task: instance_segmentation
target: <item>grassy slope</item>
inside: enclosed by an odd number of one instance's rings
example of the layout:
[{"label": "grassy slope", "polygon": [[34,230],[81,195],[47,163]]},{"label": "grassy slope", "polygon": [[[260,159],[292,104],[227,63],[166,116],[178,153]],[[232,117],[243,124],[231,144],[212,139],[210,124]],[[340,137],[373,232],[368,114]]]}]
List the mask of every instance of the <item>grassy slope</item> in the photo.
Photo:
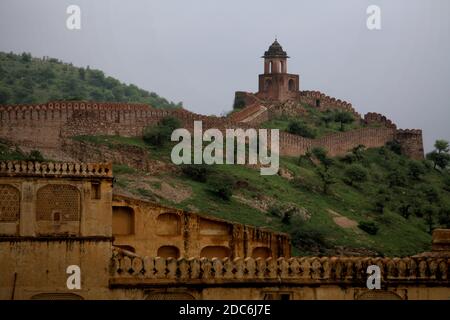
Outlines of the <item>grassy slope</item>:
[{"label": "grassy slope", "polygon": [[[193,193],[190,197],[178,203],[165,199],[160,200],[164,204],[205,213],[230,220],[291,233],[297,230],[306,234],[313,232],[324,237],[328,247],[343,246],[353,248],[366,248],[387,255],[409,255],[428,250],[431,242],[424,220],[413,215],[406,219],[396,212],[395,199],[387,203],[384,214],[375,213],[373,202],[377,189],[382,188],[389,190],[384,177],[390,172],[389,166],[405,166],[406,159],[390,152],[388,161],[377,149],[364,151],[364,166],[368,169],[370,177],[368,181],[356,187],[349,186],[343,182],[343,170],[349,165],[338,160],[331,170],[337,181],[331,188],[331,195],[325,195],[320,190],[320,186],[313,164],[306,161],[299,162],[297,158],[281,158],[281,166],[289,170],[303,182],[301,186],[279,176],[261,176],[258,170],[243,166],[231,165],[218,165],[213,168],[217,176],[233,176],[236,180],[247,182],[249,187],[235,188],[234,194],[253,201],[262,196],[273,199],[278,203],[294,203],[311,213],[311,218],[306,222],[294,220],[289,224],[283,224],[280,218],[259,210],[240,201],[234,197],[229,201],[222,200],[212,193],[208,184],[194,181],[182,175],[162,173],[155,177],[177,188],[189,189]],[[133,144],[149,150],[152,158],[169,162],[170,146],[158,149],[146,146],[140,138],[104,137],[80,137],[76,138],[94,143],[109,145],[113,149],[115,144]],[[407,186],[392,191],[393,195],[399,192],[403,192],[421,185],[433,185],[440,191],[441,199],[449,206],[450,193],[443,189],[442,174],[428,168],[426,173],[419,182],[409,178]],[[121,166],[115,166],[115,175],[120,186],[139,196],[152,196],[150,192],[141,186],[138,190],[129,187],[130,182],[141,179],[146,174]],[[334,222],[330,210],[355,221],[375,221],[380,227],[378,234],[370,235],[357,228],[342,228]],[[294,249],[294,253],[299,254],[311,253],[308,248],[300,247]],[[153,181],[148,185],[154,187],[159,184]]]},{"label": "grassy slope", "polygon": [[[281,116],[277,118],[267,121],[261,124],[261,128],[275,129],[279,129],[283,131],[288,131],[289,122],[301,119],[301,121],[307,124],[310,128],[314,130],[316,137],[320,137],[329,134],[333,133],[340,132],[340,124],[336,122],[330,122],[327,127],[321,119],[322,112],[315,108],[305,104],[300,107],[306,110],[306,113],[300,117],[288,116]],[[346,124],[344,127],[344,131],[356,129],[365,126],[358,121],[354,121],[354,122],[350,124]]]},{"label": "grassy slope", "polygon": [[64,63],[56,59],[46,59],[32,58],[29,54],[18,55],[11,53],[0,53],[0,104],[16,104],[45,103],[49,101],[64,100],[76,100],[147,103],[156,108],[173,108],[182,107],[181,103],[176,104],[165,99],[152,92],[145,91],[133,85],[127,85],[111,77],[105,76],[102,71],[85,68],[75,67],[71,64]]}]

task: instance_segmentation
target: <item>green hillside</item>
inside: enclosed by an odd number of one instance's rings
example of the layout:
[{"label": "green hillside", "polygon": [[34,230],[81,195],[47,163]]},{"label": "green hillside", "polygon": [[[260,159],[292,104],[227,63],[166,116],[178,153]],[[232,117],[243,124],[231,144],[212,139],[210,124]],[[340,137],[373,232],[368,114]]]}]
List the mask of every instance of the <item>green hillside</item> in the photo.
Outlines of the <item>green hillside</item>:
[{"label": "green hillside", "polygon": [[147,103],[156,108],[182,108],[182,103],[173,103],[154,93],[139,88],[132,84],[127,85],[111,77],[105,75],[102,71],[88,68],[75,67],[71,64],[64,63],[56,59],[50,58],[42,59],[32,57],[29,53],[17,54],[0,52],[0,104],[20,104],[45,103],[49,101],[72,100],[77,100],[111,102],[124,102]]},{"label": "green hillside", "polygon": [[[259,170],[241,165],[184,166],[182,172],[174,173],[169,170],[159,170],[157,174],[149,174],[121,165],[115,165],[116,190],[171,206],[212,215],[234,221],[291,233],[295,254],[337,254],[341,252],[352,254],[410,255],[429,250],[431,242],[430,230],[440,226],[450,227],[450,179],[448,171],[435,169],[432,161],[413,161],[399,154],[395,143],[382,148],[366,150],[360,146],[344,157],[330,159],[320,150],[314,150],[314,154],[298,158],[282,157],[281,163],[283,175],[261,176]],[[141,139],[112,136],[78,136],[76,140],[115,149],[124,143],[149,150],[150,158],[169,165],[171,145],[151,146]],[[328,185],[325,193],[323,175],[328,176]]]}]

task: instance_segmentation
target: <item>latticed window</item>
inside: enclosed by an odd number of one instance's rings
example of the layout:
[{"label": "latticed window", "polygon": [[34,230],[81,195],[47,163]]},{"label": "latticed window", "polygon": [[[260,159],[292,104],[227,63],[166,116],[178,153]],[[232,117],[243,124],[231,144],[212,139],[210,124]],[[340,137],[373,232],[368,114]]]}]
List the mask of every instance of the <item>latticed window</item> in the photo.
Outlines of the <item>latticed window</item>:
[{"label": "latticed window", "polygon": [[19,220],[20,208],[20,194],[19,190],[12,186],[8,185],[0,185],[0,222],[13,222]]},{"label": "latticed window", "polygon": [[79,221],[80,217],[80,193],[76,187],[68,185],[48,185],[39,189],[37,193],[37,220],[43,220],[54,221],[55,217],[58,217],[59,221]]}]

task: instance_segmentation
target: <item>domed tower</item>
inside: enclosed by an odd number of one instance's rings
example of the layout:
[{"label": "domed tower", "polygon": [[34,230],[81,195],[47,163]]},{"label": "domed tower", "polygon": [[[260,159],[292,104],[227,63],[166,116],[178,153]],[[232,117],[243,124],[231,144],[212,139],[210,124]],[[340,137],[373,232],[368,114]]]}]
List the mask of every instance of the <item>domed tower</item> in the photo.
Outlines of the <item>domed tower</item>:
[{"label": "domed tower", "polygon": [[264,54],[264,74],[259,74],[259,90],[257,94],[259,98],[282,101],[298,97],[299,93],[299,75],[291,74],[287,74],[287,62],[288,56],[276,39]]}]

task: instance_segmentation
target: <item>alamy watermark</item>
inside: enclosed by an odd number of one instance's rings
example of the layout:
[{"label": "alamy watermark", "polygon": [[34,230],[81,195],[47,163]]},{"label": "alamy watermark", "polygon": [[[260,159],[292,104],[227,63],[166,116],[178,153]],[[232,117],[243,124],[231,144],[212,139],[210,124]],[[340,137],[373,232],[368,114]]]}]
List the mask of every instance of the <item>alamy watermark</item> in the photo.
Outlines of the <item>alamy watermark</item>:
[{"label": "alamy watermark", "polygon": [[[261,175],[273,175],[278,173],[279,165],[279,129],[273,129],[225,129],[225,145],[224,142],[224,136],[221,130],[213,128],[203,132],[203,128],[202,121],[194,121],[193,139],[190,131],[186,129],[182,128],[174,130],[171,136],[171,141],[180,141],[173,148],[171,154],[171,159],[174,164],[205,164],[209,165],[216,164],[238,164],[261,165],[260,171]],[[203,142],[211,142],[204,147]],[[268,142],[270,137],[270,144]]]}]

